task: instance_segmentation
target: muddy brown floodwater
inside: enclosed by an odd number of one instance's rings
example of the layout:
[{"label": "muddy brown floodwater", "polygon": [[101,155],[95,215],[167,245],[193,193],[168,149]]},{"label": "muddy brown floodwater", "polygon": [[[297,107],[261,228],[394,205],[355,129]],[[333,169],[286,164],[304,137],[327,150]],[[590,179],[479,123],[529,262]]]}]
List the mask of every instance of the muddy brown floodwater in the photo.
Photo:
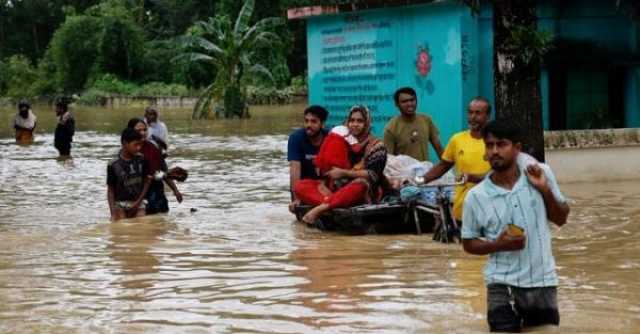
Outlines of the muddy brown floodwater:
[{"label": "muddy brown floodwater", "polygon": [[[429,235],[371,236],[346,236],[320,232],[297,225],[285,207],[289,199],[286,154],[287,133],[301,121],[300,106],[254,109],[252,120],[190,122],[189,111],[165,112],[161,115],[171,131],[170,165],[179,165],[191,171],[189,181],[179,185],[186,197],[181,205],[169,196],[172,211],[165,215],[115,223],[109,223],[105,185],[106,162],[118,152],[119,134],[127,119],[142,110],[120,110],[80,109],[75,112],[78,124],[71,161],[57,161],[52,136],[55,121],[50,108],[38,107],[39,126],[35,144],[24,147],[15,145],[9,125],[13,111],[0,110],[0,320],[1,333],[486,333],[484,284],[480,273],[485,258],[466,255],[459,246],[433,243]],[[563,184],[563,191],[571,198],[572,212],[568,226],[554,230],[554,250],[559,268],[561,327],[542,329],[538,332],[571,333],[637,333],[640,320],[640,181],[618,183]]]}]

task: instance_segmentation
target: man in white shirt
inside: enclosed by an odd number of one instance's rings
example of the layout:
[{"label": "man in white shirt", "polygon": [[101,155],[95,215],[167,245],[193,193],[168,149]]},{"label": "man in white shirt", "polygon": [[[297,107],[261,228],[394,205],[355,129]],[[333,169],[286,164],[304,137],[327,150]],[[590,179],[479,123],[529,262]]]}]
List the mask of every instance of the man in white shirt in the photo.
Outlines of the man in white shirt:
[{"label": "man in white shirt", "polygon": [[148,136],[155,141],[166,150],[168,146],[168,131],[165,123],[159,120],[159,114],[157,110],[153,107],[149,107],[145,109],[145,120],[148,126]]}]

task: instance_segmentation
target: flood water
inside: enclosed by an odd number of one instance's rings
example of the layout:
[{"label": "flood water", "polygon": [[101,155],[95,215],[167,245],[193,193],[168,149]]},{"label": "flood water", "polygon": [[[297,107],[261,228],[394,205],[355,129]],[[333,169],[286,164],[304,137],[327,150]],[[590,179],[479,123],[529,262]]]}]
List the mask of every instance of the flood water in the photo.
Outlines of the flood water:
[{"label": "flood water", "polygon": [[[34,146],[15,146],[10,123],[14,111],[0,110],[0,333],[486,333],[485,291],[481,271],[485,258],[465,254],[458,245],[434,244],[429,235],[349,236],[321,232],[297,225],[285,206],[289,200],[286,155],[287,133],[301,122],[300,106],[254,109],[251,120],[191,121],[189,110],[160,113],[170,130],[170,164],[189,169],[189,179],[179,186],[186,198],[181,205],[169,194],[171,213],[110,224],[106,200],[106,164],[118,152],[120,131],[129,117],[142,113],[142,109],[122,110],[76,109],[77,128],[71,161],[57,161],[52,136],[55,121],[50,108],[38,108],[39,128]],[[554,247],[560,275],[559,300],[562,326],[537,330],[556,333],[635,333],[640,322],[640,207],[640,181],[602,184],[564,184],[561,189],[571,198],[572,211],[568,226],[554,230]]]}]

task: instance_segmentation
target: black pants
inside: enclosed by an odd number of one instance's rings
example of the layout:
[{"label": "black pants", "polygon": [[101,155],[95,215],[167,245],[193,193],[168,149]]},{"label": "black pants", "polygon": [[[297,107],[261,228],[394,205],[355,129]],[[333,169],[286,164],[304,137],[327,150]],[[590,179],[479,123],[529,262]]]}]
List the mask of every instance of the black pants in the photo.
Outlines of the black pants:
[{"label": "black pants", "polygon": [[169,211],[168,202],[164,192],[164,182],[160,181],[154,180],[151,184],[148,192],[146,198],[148,203],[145,210],[146,214],[165,213]]},{"label": "black pants", "polygon": [[70,154],[71,146],[71,142],[63,141],[58,141],[54,142],[54,144],[55,148],[59,151],[59,155],[64,156],[69,156]]},{"label": "black pants", "polygon": [[488,313],[487,318],[491,332],[519,332],[525,327],[537,326],[550,324],[553,325],[559,325],[559,315],[557,303],[557,287],[526,288],[522,288],[499,284],[491,284],[487,286],[487,291]]}]

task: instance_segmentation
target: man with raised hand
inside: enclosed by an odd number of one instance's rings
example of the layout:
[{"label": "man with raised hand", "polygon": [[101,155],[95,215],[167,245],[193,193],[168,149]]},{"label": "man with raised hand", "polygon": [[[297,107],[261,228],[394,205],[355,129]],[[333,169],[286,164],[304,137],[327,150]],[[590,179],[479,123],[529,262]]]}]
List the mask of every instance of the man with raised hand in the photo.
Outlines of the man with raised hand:
[{"label": "man with raised hand", "polygon": [[518,164],[517,159],[522,146],[519,129],[505,121],[494,121],[487,124],[482,132],[487,156],[492,169],[483,181],[469,191],[464,202],[463,222],[461,235],[465,252],[477,255],[490,255],[483,271],[487,289],[487,319],[492,332],[519,332],[525,327],[544,325],[559,325],[559,316],[557,298],[558,277],[554,257],[552,253],[550,221],[559,226],[566,224],[569,211],[567,201],[560,191],[554,175],[547,165],[534,162],[528,165]]}]

